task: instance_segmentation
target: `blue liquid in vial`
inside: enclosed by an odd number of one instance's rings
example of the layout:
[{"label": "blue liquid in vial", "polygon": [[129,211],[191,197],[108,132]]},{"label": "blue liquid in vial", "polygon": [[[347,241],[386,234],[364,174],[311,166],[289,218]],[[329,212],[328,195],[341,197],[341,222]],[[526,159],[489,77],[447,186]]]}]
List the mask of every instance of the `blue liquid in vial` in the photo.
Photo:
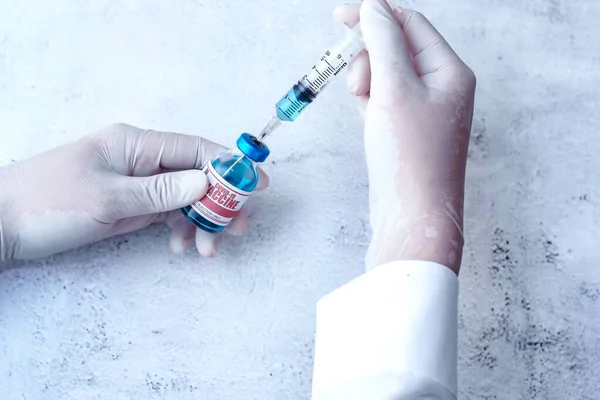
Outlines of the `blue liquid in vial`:
[{"label": "blue liquid in vial", "polygon": [[[216,172],[223,177],[224,180],[241,190],[248,192],[252,192],[256,188],[258,181],[258,172],[256,167],[252,161],[245,157],[238,163],[224,177],[223,174],[242,156],[237,154],[224,158],[219,157],[212,161],[212,165]],[[190,205],[182,208],[182,211],[187,218],[193,221],[195,225],[211,233],[217,233],[222,231],[225,227],[213,223],[199,214]]]},{"label": "blue liquid in vial", "polygon": [[316,98],[316,94],[312,90],[308,84],[303,81],[298,81],[298,83],[293,86],[280,101],[276,103],[276,110],[278,118],[282,121],[286,121],[290,122],[295,121],[305,108]]}]

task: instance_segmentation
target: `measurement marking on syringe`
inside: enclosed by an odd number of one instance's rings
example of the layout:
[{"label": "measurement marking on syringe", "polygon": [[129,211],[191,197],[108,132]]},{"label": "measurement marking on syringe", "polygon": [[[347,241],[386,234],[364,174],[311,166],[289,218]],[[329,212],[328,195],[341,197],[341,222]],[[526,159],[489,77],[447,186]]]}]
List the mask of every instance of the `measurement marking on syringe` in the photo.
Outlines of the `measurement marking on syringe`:
[{"label": "measurement marking on syringe", "polygon": [[287,94],[285,97],[288,101],[290,104],[289,109],[294,113],[295,113],[303,109],[304,105],[304,104],[297,100],[291,100]]},{"label": "measurement marking on syringe", "polygon": [[295,104],[295,102],[290,102],[290,110],[291,108],[293,112],[296,112],[300,107]]},{"label": "measurement marking on syringe", "polygon": [[288,112],[283,110],[279,107],[277,108],[285,115],[289,118],[292,118],[293,114],[291,114]]},{"label": "measurement marking on syringe", "polygon": [[355,28],[354,35],[343,41],[341,41],[329,50],[322,53],[320,59],[314,60],[315,62],[302,78],[300,78],[276,104],[275,110],[279,121],[295,121],[298,117],[319,95],[324,88],[327,87],[334,78],[342,73],[348,67],[348,62],[356,56],[358,52],[363,50],[365,46],[359,31]]}]

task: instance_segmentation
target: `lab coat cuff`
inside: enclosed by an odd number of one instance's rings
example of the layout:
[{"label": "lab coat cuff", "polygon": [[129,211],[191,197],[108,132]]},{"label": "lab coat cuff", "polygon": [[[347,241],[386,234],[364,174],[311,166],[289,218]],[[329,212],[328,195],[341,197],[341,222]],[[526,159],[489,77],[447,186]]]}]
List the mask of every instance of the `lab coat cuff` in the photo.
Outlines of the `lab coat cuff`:
[{"label": "lab coat cuff", "polygon": [[315,349],[315,363],[313,377],[313,396],[321,391],[330,392],[332,387],[338,386],[353,379],[363,379],[368,376],[389,375],[422,377],[423,381],[437,382],[456,396],[457,384],[457,322],[458,278],[450,269],[437,263],[421,261],[402,261],[383,265],[359,277],[321,299],[317,307],[317,327]]}]

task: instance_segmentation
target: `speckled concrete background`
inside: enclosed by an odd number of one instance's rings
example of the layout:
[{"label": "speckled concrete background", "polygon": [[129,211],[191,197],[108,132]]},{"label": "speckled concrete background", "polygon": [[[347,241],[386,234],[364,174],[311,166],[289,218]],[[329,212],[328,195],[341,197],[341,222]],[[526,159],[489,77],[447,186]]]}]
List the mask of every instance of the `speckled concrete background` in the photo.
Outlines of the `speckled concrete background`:
[{"label": "speckled concrete background", "polygon": [[[10,264],[0,270],[0,399],[301,399],[310,395],[315,303],[319,297],[360,273],[368,240],[366,180],[361,144],[361,124],[342,82],[334,84],[301,119],[270,139],[273,155],[266,167],[272,178],[272,188],[251,200],[252,232],[243,239],[226,239],[219,259],[202,260],[195,253],[177,257],[169,252],[167,230],[158,227],[36,262]],[[599,162],[600,35],[600,3],[594,0],[467,0],[459,2],[424,0],[403,3],[426,13],[478,75],[479,86],[468,177],[467,244],[461,281],[459,386],[463,399],[597,399],[600,386],[600,329]],[[270,116],[274,101],[342,32],[329,21],[335,0],[253,1],[38,1],[0,2],[0,161],[4,164],[64,143],[115,121],[201,135],[230,145],[241,131],[257,131]]]}]

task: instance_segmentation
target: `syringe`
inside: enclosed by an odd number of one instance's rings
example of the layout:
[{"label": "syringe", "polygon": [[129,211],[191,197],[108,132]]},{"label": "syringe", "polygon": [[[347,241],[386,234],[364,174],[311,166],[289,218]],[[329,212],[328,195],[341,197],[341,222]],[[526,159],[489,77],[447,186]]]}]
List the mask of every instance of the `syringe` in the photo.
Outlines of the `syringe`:
[{"label": "syringe", "polygon": [[293,122],[334,78],[339,75],[341,71],[345,69],[353,58],[365,48],[359,23],[353,29],[349,29],[347,38],[334,46],[323,55],[318,63],[313,66],[308,74],[304,75],[276,104],[276,114],[260,133],[258,139],[263,140],[284,122]]}]

